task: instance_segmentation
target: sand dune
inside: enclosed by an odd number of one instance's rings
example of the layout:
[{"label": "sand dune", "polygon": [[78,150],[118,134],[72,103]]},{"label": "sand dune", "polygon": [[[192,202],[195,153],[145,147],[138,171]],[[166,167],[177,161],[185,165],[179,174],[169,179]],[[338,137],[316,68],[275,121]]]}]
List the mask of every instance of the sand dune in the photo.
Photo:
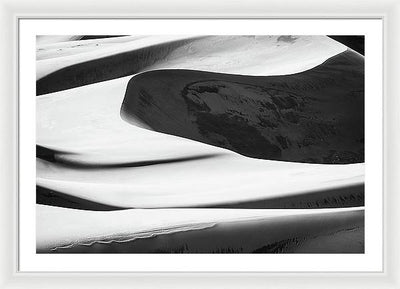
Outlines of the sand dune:
[{"label": "sand dune", "polygon": [[270,36],[211,36],[199,37],[177,36],[150,36],[125,42],[123,38],[115,38],[121,43],[98,48],[86,53],[71,54],[63,57],[55,57],[37,61],[37,95],[44,94],[130,75],[149,70],[171,68],[205,70],[203,71],[251,75],[270,75],[289,74],[306,70],[320,64],[330,57],[344,51],[345,46],[325,36],[293,36],[288,37]]},{"label": "sand dune", "polygon": [[95,201],[91,201],[77,197],[71,196],[71,195],[44,188],[36,185],[36,204],[48,205],[58,207],[68,208],[75,209],[97,211],[107,211],[120,210],[125,208],[118,207],[102,204]]},{"label": "sand dune", "polygon": [[365,45],[364,36],[358,35],[360,36],[348,35],[331,35],[327,36],[343,44],[357,52],[361,54],[361,55],[365,55],[365,51],[364,46]]},{"label": "sand dune", "polygon": [[[39,113],[37,117],[37,144],[67,153],[58,155],[61,158],[89,163],[109,163],[147,161],[157,160],[215,152],[215,147],[201,145],[195,142],[185,139],[157,133],[139,127],[147,127],[137,119],[133,126],[120,119],[119,112],[130,76],[113,80],[46,95],[37,99],[37,105]],[[362,137],[358,139],[361,143],[354,143],[355,135],[350,135],[349,140],[337,141],[340,135],[329,135],[333,125],[339,122],[317,113],[318,120],[323,120],[324,127],[320,128],[317,127],[315,132],[309,128],[303,128],[303,136],[296,133],[295,136],[303,147],[299,150],[312,156],[316,146],[321,145],[326,153],[326,157],[334,163],[338,157],[351,159],[359,161],[363,154],[354,149],[342,156],[329,152],[329,143],[325,146],[323,141],[318,140],[319,135],[326,136],[343,147],[338,150],[344,151],[353,146],[362,146]],[[252,125],[265,132],[270,129],[266,126],[268,120],[276,121],[277,117],[282,117],[286,115],[285,123],[277,123],[282,127],[282,132],[277,134],[271,127],[271,134],[275,139],[268,136],[274,147],[278,147],[284,154],[289,155],[290,150],[285,137],[285,131],[295,130],[298,125],[290,122],[290,115],[301,116],[302,112],[297,107],[287,110],[281,110],[281,114],[275,115],[267,111],[265,121],[252,120]],[[353,117],[355,124],[346,131],[343,127],[333,128],[344,133],[343,139],[357,126],[361,126],[359,117],[361,108],[357,108],[358,113],[352,113],[348,115],[338,115],[344,124],[351,122]],[[347,98],[340,96],[337,103],[347,104],[343,109],[348,111],[352,106],[351,99],[360,100],[356,93],[355,96]],[[309,123],[313,128],[319,124],[310,119],[299,119],[300,122]],[[258,91],[254,89],[240,90],[254,94]],[[161,144],[149,150],[148,146],[153,143]],[[331,103],[336,113],[341,107]],[[256,108],[247,107],[250,112]],[[262,116],[260,112],[255,112],[258,116]],[[354,134],[363,134],[362,130]],[[323,89],[320,93],[323,97]],[[296,146],[296,142],[290,146]],[[310,100],[315,104],[315,100]],[[287,145],[287,149],[282,148]]]},{"label": "sand dune", "polygon": [[[189,156],[198,152],[202,154],[215,149],[210,147],[200,146],[189,141],[151,132],[138,128],[137,126],[147,127],[142,123],[136,122],[135,126],[130,126],[120,119],[119,112],[129,77],[125,77],[46,95],[38,98],[37,103],[39,113],[37,123],[37,143],[42,146],[65,152],[67,154],[59,154],[59,158],[66,158],[76,161],[95,163],[101,163],[105,162],[116,163],[124,161],[128,162],[157,160],[165,158],[173,158],[183,156]],[[301,52],[310,45],[317,50],[325,53],[330,49],[316,49],[322,45],[332,45],[334,50],[342,47],[332,43],[333,39],[326,42],[324,37],[301,37],[292,43],[281,41],[282,46],[273,47],[279,51]],[[278,58],[279,62],[261,66],[273,71],[289,65],[291,61],[282,66],[282,60]],[[298,63],[296,67],[307,67],[307,60],[292,55],[293,61]],[[147,145],[155,142],[163,144],[148,151]],[[292,49],[298,42],[304,46],[301,50]],[[253,58],[250,54],[241,53],[248,58]],[[220,63],[218,57],[215,62]],[[284,53],[283,58],[289,55]],[[275,42],[280,37],[275,37]],[[309,41],[309,45],[303,45]],[[324,54],[324,60],[328,54]],[[275,59],[271,57],[268,61]],[[319,61],[317,56],[315,61]],[[284,143],[284,139],[279,140]]]},{"label": "sand dune", "polygon": [[221,148],[174,136],[160,133],[141,128],[142,124],[132,125],[121,119],[120,110],[129,77],[90,85],[38,97],[36,101],[37,108],[40,113],[37,114],[36,130],[37,144],[42,147],[50,149],[56,152],[55,158],[63,162],[71,162],[92,165],[101,165],[123,163],[157,161],[204,155],[225,154],[230,152]]},{"label": "sand dune", "polygon": [[76,41],[78,36],[37,40],[37,94],[36,151],[37,253],[326,253],[364,253],[364,57],[326,36],[171,36],[128,36]]},{"label": "sand dune", "polygon": [[129,83],[121,111],[121,116],[129,122],[132,116],[135,124],[138,118],[153,130],[183,137],[226,148],[250,157],[278,160],[320,163],[352,163],[364,161],[364,58],[351,51],[346,51],[307,71],[292,75],[260,77],[242,76],[183,70],[161,70],[144,73],[133,77]]},{"label": "sand dune", "polygon": [[208,205],[202,207],[215,208],[229,208],[252,209],[280,209],[284,208],[291,209],[334,208],[357,207],[364,206],[364,196],[365,188],[364,184],[359,184],[355,185],[349,185],[337,188],[323,189],[307,192],[302,192],[295,194],[278,197],[254,200],[255,201],[245,201],[233,203],[219,204],[212,206]]},{"label": "sand dune", "polygon": [[[61,80],[64,89],[111,79],[133,74],[143,68],[152,64],[156,61],[165,57],[175,49],[191,41],[191,38],[186,36],[170,36],[157,37],[133,38],[129,42],[121,41],[113,45],[94,49],[87,53],[72,54],[62,57],[53,57],[50,59],[41,60],[37,61],[37,72],[36,76],[39,94],[49,93],[47,91],[41,92],[42,90],[46,89],[45,85],[55,85],[51,81]],[[45,79],[42,78],[62,69],[64,70]],[[60,90],[56,87],[55,91]]]},{"label": "sand dune", "polygon": [[[312,192],[343,188],[347,186],[361,185],[364,181],[364,164],[342,165],[318,165],[250,159],[237,155],[218,155],[213,157],[190,161],[178,162],[139,167],[89,168],[82,168],[44,161],[37,159],[37,185],[41,187],[87,200],[118,207],[148,208],[208,206],[230,204],[262,200],[266,202],[271,199],[285,198],[284,203],[291,204],[293,196],[307,195]],[[350,196],[356,197],[357,193],[353,189],[342,192],[350,202]],[[321,207],[325,198],[323,193],[321,197]]]},{"label": "sand dune", "polygon": [[270,210],[204,209],[130,210],[107,212],[98,212],[67,209],[38,205],[37,210],[38,225],[37,232],[37,252],[117,252],[180,253],[209,253],[288,252],[316,252],[306,246],[317,241],[320,252],[348,252],[359,253],[364,251],[364,242],[356,238],[345,238],[364,231],[364,208],[305,210]]},{"label": "sand dune", "polygon": [[[38,144],[53,151],[48,163],[42,155],[37,164],[38,185],[55,193],[115,207],[235,206],[240,207],[331,207],[363,205],[363,183],[364,165],[338,166],[319,166],[273,162],[246,158],[226,149],[190,140],[141,128],[157,127],[146,118],[129,115],[131,125],[121,120],[118,114],[129,77],[126,77],[47,95],[37,98],[37,105],[42,114],[38,114],[37,129]],[[307,154],[326,152],[329,162],[354,162],[354,159],[343,159],[343,154],[335,154],[330,151],[350,151],[350,157],[359,152],[353,146],[362,147],[362,143],[356,143],[358,128],[362,126],[360,106],[354,107],[362,101],[358,95],[343,89],[350,81],[353,87],[359,85],[359,74],[364,60],[347,52],[307,72],[281,77],[272,77],[272,84],[285,87],[262,97],[258,91],[265,86],[263,78],[199,72],[179,74],[183,71],[166,70],[144,73],[133,78],[129,84],[126,102],[134,100],[138,82],[147,88],[149,83],[158,84],[165,91],[163,84],[154,79],[154,73],[164,81],[173,78],[176,86],[171,85],[169,91],[173,98],[164,98],[170,102],[176,96],[173,92],[192,79],[219,77],[223,81],[232,85],[228,104],[216,104],[208,100],[216,93],[209,92],[199,93],[218,113],[236,109],[236,114],[247,113],[246,117],[258,129],[262,129],[282,151],[286,133],[294,133],[301,141],[302,148],[298,149],[295,141],[286,151],[284,157],[298,160],[300,151],[304,161],[317,161],[303,156]],[[238,106],[235,102],[245,100],[274,105],[273,100],[285,107],[285,93],[293,95],[294,108],[280,108],[275,111],[261,113],[255,110],[259,105],[252,106],[245,103]],[[252,117],[266,115],[265,119],[277,122],[277,126],[269,130],[258,123],[254,124]],[[184,105],[174,105],[173,115],[179,119],[191,119]],[[151,119],[167,125],[174,130],[177,126],[161,113],[153,113]],[[338,86],[336,93],[326,95],[324,89],[331,88],[334,83]],[[253,136],[235,136],[236,140],[248,142]],[[297,124],[290,121],[290,113],[300,119]],[[335,107],[337,111],[333,113],[318,113],[319,110],[331,110]],[[314,119],[302,118],[302,114],[312,114],[314,110]],[[337,78],[332,80],[327,77],[328,71]],[[355,62],[352,69],[347,69],[351,61]],[[167,113],[170,106],[167,102],[164,109]],[[126,105],[122,113],[130,113]],[[317,138],[322,135],[325,139],[321,141]],[[187,128],[182,127],[186,137]],[[350,94],[347,98],[343,91]],[[243,79],[248,82],[244,86]],[[217,119],[216,123],[224,123]],[[315,79],[307,82],[302,80]]]},{"label": "sand dune", "polygon": [[[327,208],[334,208],[357,207],[364,206],[364,184],[352,185],[332,189],[318,190],[310,192],[301,192],[291,195],[284,195],[280,197],[267,197],[263,199],[245,201],[228,202],[221,204],[206,204],[200,205],[196,204],[189,206],[193,208],[227,208],[250,209],[304,209]],[[106,211],[119,210],[128,208],[114,206],[101,203],[74,196],[67,193],[62,193],[53,189],[37,186],[36,191],[36,202],[40,204],[68,208],[88,210],[99,211]]]}]

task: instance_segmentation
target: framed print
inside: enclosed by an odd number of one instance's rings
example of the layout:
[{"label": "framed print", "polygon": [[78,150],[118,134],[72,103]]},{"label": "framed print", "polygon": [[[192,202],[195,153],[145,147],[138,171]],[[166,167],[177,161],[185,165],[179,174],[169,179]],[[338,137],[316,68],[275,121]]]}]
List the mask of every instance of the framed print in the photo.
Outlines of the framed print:
[{"label": "framed print", "polygon": [[[378,271],[382,269],[382,171],[382,153],[382,21],[378,19],[331,19],[299,20],[277,19],[116,19],[94,20],[20,19],[20,195],[20,232],[28,236],[20,239],[20,270],[36,271],[91,270],[93,256],[106,259],[103,271],[277,271],[276,267],[289,271]],[[130,27],[142,27],[139,35],[129,35]],[[88,35],[78,36],[78,29],[92,30]],[[35,74],[36,82],[29,82],[31,72]],[[29,188],[36,186],[36,199]],[[322,265],[320,259],[332,260]]]},{"label": "framed print", "polygon": [[387,30],[393,20],[383,12],[378,15],[327,16],[247,15],[218,16],[118,15],[14,15],[14,58],[13,127],[15,144],[7,157],[14,166],[12,188],[14,227],[9,239],[14,249],[10,281],[43,280],[52,276],[65,280],[72,273],[71,286],[81,286],[83,278],[99,277],[98,286],[111,286],[112,278],[120,277],[144,285],[152,275],[153,286],[165,279],[182,286],[206,276],[203,286],[215,286],[213,278],[225,284],[260,286],[269,277],[292,289],[299,279],[310,279],[314,288],[329,280],[342,287],[366,287],[385,283],[391,288],[397,288],[396,269],[390,229],[395,225],[394,167],[396,153],[392,147],[396,140],[387,140],[388,131],[394,128],[395,103],[389,82],[395,68],[387,60],[395,45],[390,43]]}]

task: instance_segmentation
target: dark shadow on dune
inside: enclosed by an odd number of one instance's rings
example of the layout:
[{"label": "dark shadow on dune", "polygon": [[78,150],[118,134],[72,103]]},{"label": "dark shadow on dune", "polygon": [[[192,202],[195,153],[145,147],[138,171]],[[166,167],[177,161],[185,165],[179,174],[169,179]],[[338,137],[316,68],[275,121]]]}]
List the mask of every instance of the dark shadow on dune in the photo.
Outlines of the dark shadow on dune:
[{"label": "dark shadow on dune", "polygon": [[296,195],[277,198],[256,200],[254,201],[242,202],[218,205],[204,206],[210,208],[227,208],[250,209],[305,209],[328,208],[336,208],[355,207],[364,206],[364,184],[358,184],[360,185],[347,186],[345,187],[312,192]]},{"label": "dark shadow on dune", "polygon": [[[339,230],[330,234],[320,236],[316,236],[309,239],[295,237],[274,242],[265,245],[253,251],[252,253],[259,254],[271,253],[275,254],[282,253],[310,253],[314,254],[329,253],[342,253],[353,254],[357,253],[360,254],[365,252],[364,235],[364,226],[355,226],[345,229]],[[335,243],[338,245],[329,247],[325,243]]]},{"label": "dark shadow on dune", "polygon": [[[301,194],[276,198],[264,199],[242,202],[204,205],[200,206],[179,207],[180,209],[189,208],[224,208],[247,209],[309,209],[336,208],[357,207],[364,206],[364,184],[356,185],[339,188],[310,192],[306,192]],[[37,186],[37,203],[40,204],[79,209],[96,210],[108,210],[127,209],[129,208],[117,207],[98,203],[81,198],[74,197],[60,192]],[[160,207],[164,209],[172,209],[178,207]]]},{"label": "dark shadow on dune", "polygon": [[45,188],[40,186],[36,186],[36,203],[39,204],[60,207],[76,209],[84,210],[101,211],[110,211],[126,209],[120,207],[112,206],[76,197],[56,191]]},{"label": "dark shadow on dune", "polygon": [[202,160],[217,157],[223,154],[210,154],[196,155],[184,157],[155,160],[143,161],[120,163],[109,163],[105,164],[87,163],[61,158],[57,158],[57,154],[61,155],[65,155],[72,154],[67,152],[50,149],[42,146],[36,145],[36,157],[53,163],[57,163],[58,165],[70,168],[83,169],[104,169],[115,168],[134,167],[138,167],[176,163],[189,161]]},{"label": "dark shadow on dune", "polygon": [[53,149],[41,146],[42,145],[36,145],[36,157],[50,162],[56,162],[56,155],[73,155],[74,153],[58,150]]},{"label": "dark shadow on dune", "polygon": [[87,40],[98,39],[111,38],[120,37],[129,36],[127,35],[85,35],[79,40]]},{"label": "dark shadow on dune", "polygon": [[154,130],[160,132],[187,138],[231,150],[249,157],[274,160],[326,164],[347,164],[364,162],[364,58],[350,49],[329,59],[315,68],[297,74],[277,76],[254,76],[234,75],[191,70],[160,70],[147,72],[136,75],[129,81],[121,110],[121,117],[128,122],[139,119]]},{"label": "dark shadow on dune", "polygon": [[164,159],[147,161],[143,161],[123,163],[103,164],[98,164],[84,163],[72,161],[63,160],[58,162],[58,163],[70,168],[89,169],[106,169],[110,168],[139,167],[157,165],[168,164],[182,162],[190,161],[201,160],[212,158],[219,156],[218,154],[209,154],[205,155],[200,155],[192,156],[177,158]]},{"label": "dark shadow on dune", "polygon": [[356,51],[362,55],[365,55],[365,37],[362,35],[329,35],[327,36],[339,42]]},{"label": "dark shadow on dune", "polygon": [[118,78],[134,74],[139,72],[159,61],[165,60],[170,53],[179,47],[193,41],[193,38],[189,39],[174,41],[158,45],[149,46],[131,51],[105,57],[69,66],[54,72],[36,81],[36,95],[40,95],[68,89],[90,84]]}]

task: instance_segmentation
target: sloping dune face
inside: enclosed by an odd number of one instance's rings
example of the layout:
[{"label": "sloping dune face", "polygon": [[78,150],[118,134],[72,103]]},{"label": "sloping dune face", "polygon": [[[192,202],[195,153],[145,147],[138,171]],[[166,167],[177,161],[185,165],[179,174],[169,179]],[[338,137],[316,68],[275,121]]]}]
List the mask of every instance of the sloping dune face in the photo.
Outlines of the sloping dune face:
[{"label": "sloping dune face", "polygon": [[339,55],[332,57],[320,65],[310,70],[290,75],[257,77],[182,70],[162,70],[143,73],[132,78],[128,85],[121,111],[122,118],[136,123],[138,118],[154,130],[191,139],[231,150],[249,157],[276,160],[330,164],[337,163],[343,164],[364,162],[364,57],[348,49]]}]

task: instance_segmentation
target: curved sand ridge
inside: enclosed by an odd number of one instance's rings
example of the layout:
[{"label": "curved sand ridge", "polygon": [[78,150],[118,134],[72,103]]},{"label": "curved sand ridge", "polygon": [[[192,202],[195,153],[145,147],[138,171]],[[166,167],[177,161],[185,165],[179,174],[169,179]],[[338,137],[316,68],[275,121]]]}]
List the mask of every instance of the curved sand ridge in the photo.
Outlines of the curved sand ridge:
[{"label": "curved sand ridge", "polygon": [[324,165],[269,161],[252,159],[232,154],[226,154],[190,161],[165,163],[135,167],[124,166],[106,167],[78,167],[52,163],[37,159],[37,185],[49,190],[66,194],[71,196],[106,205],[123,208],[154,208],[177,207],[222,206],[247,207],[239,204],[253,202],[260,204],[262,208],[275,207],[279,208],[292,207],[331,207],[348,206],[347,202],[354,205],[363,205],[364,164],[342,165]]},{"label": "curved sand ridge", "polygon": [[138,119],[153,130],[194,140],[232,150],[246,156],[265,159],[319,163],[364,163],[364,58],[355,52],[348,50],[329,59],[317,67],[300,73],[289,75],[261,77],[221,74],[188,70],[161,70],[146,72],[135,76],[129,82],[121,110],[121,116],[136,125]]},{"label": "curved sand ridge", "polygon": [[[38,226],[37,231],[37,252],[112,252],[116,253],[137,252],[160,253],[217,252],[234,253],[263,252],[325,252],[363,252],[365,243],[352,236],[363,234],[364,208],[301,210],[275,210],[199,209],[124,210],[104,213],[98,212],[66,209],[37,205]],[[309,248],[311,244],[317,248]]]},{"label": "curved sand ridge", "polygon": [[120,110],[129,77],[107,81],[38,97],[36,103],[38,112],[36,126],[36,132],[37,144],[42,147],[47,148],[53,159],[62,162],[67,162],[91,166],[102,166],[112,164],[133,163],[177,159],[202,155],[210,155],[231,153],[226,150],[194,141],[141,128],[136,125],[132,125],[121,119]]},{"label": "curved sand ridge", "polygon": [[[295,73],[311,68],[321,63],[330,57],[344,51],[345,46],[325,36],[210,36],[200,37],[178,36],[150,36],[128,41],[123,37],[115,38],[113,45],[105,45],[104,48],[99,48],[104,41],[110,44],[110,40],[98,40],[98,48],[82,53],[70,53],[63,57],[55,57],[37,61],[37,94],[39,95],[130,75],[149,70],[171,68],[205,70],[203,71],[251,75],[275,75]],[[77,47],[78,52],[83,48]]]}]

